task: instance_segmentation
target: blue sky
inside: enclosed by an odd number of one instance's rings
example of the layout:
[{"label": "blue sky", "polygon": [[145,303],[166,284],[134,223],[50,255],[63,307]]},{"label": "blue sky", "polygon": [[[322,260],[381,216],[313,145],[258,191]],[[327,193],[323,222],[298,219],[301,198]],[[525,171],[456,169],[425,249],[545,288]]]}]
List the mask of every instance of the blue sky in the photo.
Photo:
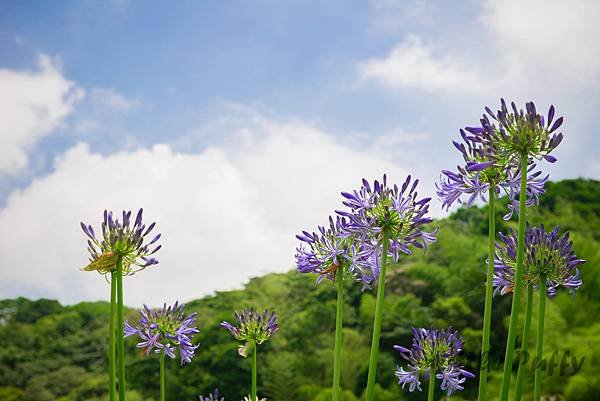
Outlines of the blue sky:
[{"label": "blue sky", "polygon": [[[600,101],[599,4],[593,1],[546,1],[442,2],[375,0],[369,1],[232,1],[145,2],[121,1],[24,2],[6,0],[0,10],[0,112],[4,123],[0,133],[0,296],[49,296],[68,302],[104,298],[106,287],[99,278],[76,271],[87,260],[78,221],[99,222],[102,210],[141,207],[166,228],[162,264],[131,280],[131,304],[144,302],[148,288],[170,299],[189,299],[222,289],[235,288],[254,275],[293,267],[294,232],[320,224],[339,203],[338,192],[355,187],[363,176],[375,178],[385,172],[398,182],[408,173],[422,178],[422,193],[432,195],[440,169],[453,168],[460,159],[450,144],[460,127],[476,123],[485,105],[496,107],[499,99],[532,100],[545,110],[552,102],[565,117],[565,141],[557,152],[558,164],[544,167],[554,179],[570,177],[600,177],[595,117]],[[194,277],[187,286],[164,282],[175,274]],[[21,255],[33,247],[39,250],[25,260]],[[224,243],[237,249],[235,257],[226,252]],[[434,215],[444,215],[436,202]],[[223,271],[215,274],[215,266],[224,264]],[[163,302],[155,294],[148,301]]]}]

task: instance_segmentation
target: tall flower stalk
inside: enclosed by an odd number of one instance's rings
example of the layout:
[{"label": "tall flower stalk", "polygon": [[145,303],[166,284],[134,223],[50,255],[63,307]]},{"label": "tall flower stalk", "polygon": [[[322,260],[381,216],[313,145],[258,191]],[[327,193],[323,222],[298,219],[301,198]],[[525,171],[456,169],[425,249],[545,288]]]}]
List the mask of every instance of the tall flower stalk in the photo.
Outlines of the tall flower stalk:
[{"label": "tall flower stalk", "polygon": [[[337,292],[336,315],[336,324],[334,354],[332,394],[332,401],[339,401],[341,390],[340,384],[341,378],[341,365],[344,295],[344,279],[346,275],[351,275],[354,279],[363,283],[363,289],[373,281],[372,274],[368,267],[366,258],[362,257],[352,236],[344,235],[344,229],[347,225],[347,220],[338,216],[336,220],[330,217],[328,228],[322,226],[318,227],[318,233],[303,231],[302,234],[295,236],[303,243],[297,248],[295,257],[298,271],[302,273],[318,273],[317,282],[321,282],[325,277],[335,284]],[[309,245],[306,249],[304,244]]]},{"label": "tall flower stalk", "polygon": [[88,251],[90,255],[89,263],[83,270],[88,271],[96,271],[106,277],[110,277],[111,292],[110,303],[109,340],[109,401],[116,401],[116,385],[118,376],[118,393],[119,401],[125,401],[125,362],[124,343],[122,334],[124,329],[123,276],[132,275],[150,266],[157,264],[158,260],[152,256],[160,249],[162,245],[153,245],[160,239],[161,234],[156,235],[148,242],[147,237],[154,228],[155,222],[146,227],[142,221],[143,208],[139,210],[132,226],[131,223],[132,211],[122,211],[122,221],[113,218],[113,213],[105,210],[101,227],[102,237],[97,239],[93,226],[80,223],[82,229],[88,238]]},{"label": "tall flower stalk", "polygon": [[457,331],[452,328],[445,330],[413,328],[413,343],[409,349],[396,344],[394,347],[408,363],[405,367],[397,366],[396,375],[403,389],[408,385],[410,393],[415,390],[422,391],[421,384],[421,379],[428,380],[428,401],[433,401],[434,397],[436,378],[441,380],[440,389],[449,396],[453,393],[464,389],[463,384],[467,378],[475,378],[474,374],[465,370],[463,366],[459,364],[458,355],[462,350],[462,340]]},{"label": "tall flower stalk", "polygon": [[515,281],[505,357],[500,397],[500,401],[507,401],[515,350],[516,334],[521,305],[522,281],[524,253],[527,197],[537,199],[528,189],[527,182],[528,168],[537,160],[545,160],[552,163],[557,159],[550,153],[562,142],[563,134],[555,132],[562,124],[564,118],[560,117],[554,120],[555,112],[554,105],[550,107],[546,118],[538,113],[533,102],[527,102],[525,110],[518,110],[514,102],[512,102],[510,111],[505,101],[501,98],[501,108],[495,113],[486,106],[486,112],[480,121],[482,128],[472,131],[473,141],[483,148],[482,154],[489,159],[485,164],[503,167],[508,170],[516,168],[520,175],[520,182],[518,195],[519,231],[515,272]]},{"label": "tall flower stalk", "polygon": [[275,313],[267,310],[260,313],[252,308],[250,309],[244,309],[240,312],[235,311],[235,317],[238,323],[238,327],[224,321],[219,324],[229,331],[236,340],[246,342],[238,347],[238,353],[243,357],[248,357],[252,352],[252,370],[251,393],[252,400],[257,400],[257,346],[270,339],[272,335],[279,330]]},{"label": "tall flower stalk", "polygon": [[[536,356],[534,392],[534,401],[539,401],[541,396],[541,364],[543,348],[543,340],[546,296],[555,297],[558,288],[565,287],[571,294],[583,284],[577,267],[586,261],[576,258],[568,232],[562,236],[558,235],[559,227],[548,233],[543,226],[537,227],[526,227],[522,282],[528,289],[528,294],[522,353],[526,354],[530,327],[532,302],[532,293],[535,288],[539,289],[539,303],[536,348]],[[497,245],[494,280],[495,292],[503,295],[512,292],[516,286],[517,279],[516,270],[516,258],[518,250],[515,250],[516,234],[512,231],[507,235],[500,234],[501,243]],[[517,388],[515,394],[515,401],[519,400],[522,395],[524,368],[520,363],[517,379]]]},{"label": "tall flower stalk", "polygon": [[140,340],[136,346],[142,349],[147,357],[152,352],[159,354],[160,401],[165,401],[166,391],[165,357],[176,358],[176,352],[178,348],[181,364],[190,363],[195,355],[195,351],[198,346],[192,343],[192,337],[200,332],[196,327],[196,313],[185,316],[185,305],[177,302],[171,306],[165,305],[159,309],[151,309],[145,305],[141,311],[138,325],[134,326],[126,322],[124,331],[121,337],[138,336]]},{"label": "tall flower stalk", "polygon": [[390,257],[397,263],[401,254],[412,254],[412,247],[425,248],[427,244],[435,241],[435,232],[423,232],[423,226],[433,220],[427,216],[430,198],[419,199],[416,190],[419,180],[414,180],[411,184],[411,176],[407,178],[400,188],[396,185],[389,188],[385,174],[381,183],[376,180],[372,187],[368,181],[363,179],[361,188],[357,191],[341,193],[344,198],[343,204],[350,210],[336,212],[342,216],[348,218],[349,222],[344,228],[344,237],[353,237],[360,245],[360,253],[369,263],[372,278],[377,281],[377,294],[366,392],[366,401],[372,401],[374,396],[381,329],[383,314],[383,305],[387,264]]},{"label": "tall flower stalk", "polygon": [[526,170],[521,170],[514,167],[513,163],[501,163],[494,159],[494,152],[489,150],[491,145],[482,139],[486,132],[484,127],[468,127],[460,130],[461,142],[453,141],[454,147],[459,150],[465,162],[464,166],[457,166],[457,172],[443,170],[440,182],[437,186],[437,194],[442,203],[442,207],[447,209],[455,203],[463,203],[463,197],[467,197],[466,204],[469,208],[478,199],[488,203],[489,222],[488,253],[482,341],[478,397],[479,401],[485,401],[490,357],[490,341],[493,291],[494,255],[495,249],[496,199],[504,193],[508,198],[508,211],[503,218],[507,220],[511,218],[515,210],[520,210],[517,197],[520,192],[521,176],[521,171],[526,171],[527,193],[526,205],[530,206],[538,201],[539,195],[544,192],[544,185],[549,176],[541,178],[541,171],[534,171],[536,164],[531,162]]}]

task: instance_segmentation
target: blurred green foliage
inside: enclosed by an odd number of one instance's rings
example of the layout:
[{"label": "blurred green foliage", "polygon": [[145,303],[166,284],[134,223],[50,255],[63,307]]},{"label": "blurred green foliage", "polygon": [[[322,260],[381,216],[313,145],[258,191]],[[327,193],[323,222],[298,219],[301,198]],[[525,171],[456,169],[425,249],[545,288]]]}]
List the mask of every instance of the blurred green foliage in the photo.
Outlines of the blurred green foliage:
[{"label": "blurred green foliage", "polygon": [[[194,339],[201,344],[192,364],[180,367],[177,360],[167,362],[168,401],[190,401],[219,387],[228,401],[239,400],[249,391],[250,361],[237,356],[237,345],[217,323],[232,319],[232,309],[248,306],[276,309],[282,330],[259,349],[259,393],[272,401],[325,401],[330,400],[336,291],[329,282],[315,285],[315,277],[291,272],[284,274],[272,274],[250,280],[243,290],[223,292],[187,303],[189,310],[198,312],[201,333]],[[425,393],[408,394],[400,388],[394,375],[395,365],[402,362],[392,348],[394,344],[410,344],[412,326],[457,327],[465,338],[464,365],[471,371],[478,372],[484,293],[484,264],[487,257],[487,212],[485,208],[458,209],[449,218],[433,222],[439,229],[439,240],[426,251],[405,258],[390,268],[387,284],[376,397],[378,401],[425,400]],[[108,303],[100,302],[63,306],[54,300],[17,298],[0,301],[0,401],[98,401],[107,399],[107,379],[106,371]],[[529,210],[532,224],[558,225],[571,232],[577,254],[589,262],[582,267],[583,286],[574,298],[563,292],[547,304],[544,393],[559,396],[568,401],[598,400],[600,382],[596,370],[600,363],[600,271],[600,182],[578,179],[549,184],[539,206]],[[344,401],[361,400],[366,378],[375,298],[371,292],[361,293],[359,285],[346,281],[344,344],[342,380]],[[155,356],[141,357],[133,339],[127,339],[128,401],[150,401],[158,399],[158,360]],[[491,366],[489,395],[498,393],[510,297],[494,299]],[[469,380],[464,392],[453,396],[454,400],[476,400],[477,380]],[[498,213],[500,230],[516,226],[515,221],[501,222],[506,204],[501,201]],[[532,372],[528,372],[525,400],[532,398]],[[129,308],[126,318],[137,319],[137,311]],[[548,375],[552,359],[556,362],[552,375]],[[445,395],[438,391],[438,400]]]}]

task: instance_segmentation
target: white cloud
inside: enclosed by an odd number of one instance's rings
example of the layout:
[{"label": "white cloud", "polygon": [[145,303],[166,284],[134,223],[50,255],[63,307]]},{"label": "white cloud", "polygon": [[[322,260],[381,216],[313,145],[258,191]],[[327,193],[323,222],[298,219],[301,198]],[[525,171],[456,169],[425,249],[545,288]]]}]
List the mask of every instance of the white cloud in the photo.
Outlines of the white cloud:
[{"label": "white cloud", "polygon": [[0,173],[14,173],[26,167],[28,160],[28,150],[43,137],[48,135],[60,126],[71,112],[76,102],[83,96],[83,92],[72,83],[64,78],[57,64],[46,55],[39,55],[38,65],[38,71],[20,71],[0,68],[0,122]]},{"label": "white cloud", "polygon": [[451,91],[468,89],[474,91],[479,91],[486,85],[476,72],[456,58],[451,56],[436,54],[433,48],[424,44],[421,38],[415,35],[410,35],[406,40],[398,45],[383,59],[374,58],[360,64],[360,70],[363,79],[371,79],[382,84],[396,89],[413,88],[424,89],[430,91]]},{"label": "white cloud", "polygon": [[91,91],[90,100],[97,108],[106,109],[110,111],[127,112],[132,110],[139,106],[139,99],[132,99],[128,98],[111,88],[95,88]]},{"label": "white cloud", "polygon": [[483,25],[489,29],[500,53],[510,78],[521,78],[530,82],[530,86],[543,85],[587,85],[600,83],[600,23],[600,2],[593,0],[575,0],[571,1],[555,0],[509,0],[497,1],[487,1],[482,17]]},{"label": "white cloud", "polygon": [[97,274],[78,271],[86,262],[85,241],[78,224],[80,219],[98,226],[103,208],[117,210],[144,207],[146,219],[156,220],[158,229],[163,235],[159,265],[126,280],[126,303],[133,305],[195,298],[216,290],[238,287],[250,277],[273,271],[285,271],[293,267],[294,235],[302,229],[313,229],[340,205],[339,192],[357,187],[362,177],[376,178],[386,171],[392,180],[400,181],[405,175],[401,168],[366,151],[345,146],[323,131],[299,121],[275,121],[256,114],[243,121],[238,119],[233,130],[236,146],[210,148],[198,153],[176,152],[168,144],[105,156],[92,152],[86,144],[78,144],[56,160],[53,173],[38,179],[26,188],[12,193],[0,213],[0,293],[7,297],[26,294],[51,297],[67,302],[89,299],[106,299],[108,286]]}]

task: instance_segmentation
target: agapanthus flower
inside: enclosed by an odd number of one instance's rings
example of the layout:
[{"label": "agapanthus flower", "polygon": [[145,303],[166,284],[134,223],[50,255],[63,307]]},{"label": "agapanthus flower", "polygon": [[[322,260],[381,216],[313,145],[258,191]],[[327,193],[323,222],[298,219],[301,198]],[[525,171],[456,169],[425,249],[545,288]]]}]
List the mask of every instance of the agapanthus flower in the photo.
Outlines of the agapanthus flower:
[{"label": "agapanthus flower", "polygon": [[[457,166],[457,172],[443,170],[440,183],[436,184],[438,197],[442,202],[442,207],[448,210],[453,203],[463,203],[463,197],[467,198],[465,204],[470,207],[478,199],[487,202],[487,194],[492,187],[496,196],[507,195],[509,200],[508,213],[504,216],[504,220],[509,220],[514,212],[518,212],[519,205],[518,198],[520,187],[520,180],[521,174],[519,165],[514,163],[507,165],[499,165],[491,159],[483,144],[477,141],[476,137],[467,133],[461,129],[460,134],[463,142],[452,141],[454,145],[461,153],[465,162],[465,166]],[[527,184],[526,203],[528,207],[539,202],[539,197],[544,191],[544,186],[549,176],[541,177],[541,171],[534,171],[537,165],[531,158],[527,171]],[[481,128],[468,127],[468,132],[483,132]]]},{"label": "agapanthus flower", "polygon": [[354,237],[360,244],[360,256],[371,268],[373,278],[377,280],[382,249],[383,233],[389,239],[388,254],[396,263],[401,253],[412,254],[412,247],[425,248],[428,243],[435,242],[436,230],[432,232],[423,231],[423,225],[430,223],[432,219],[427,216],[430,198],[423,198],[419,199],[416,190],[419,180],[414,180],[411,185],[411,177],[408,176],[402,186],[388,187],[386,174],[381,182],[376,180],[372,187],[367,180],[363,179],[361,188],[357,191],[341,193],[344,198],[343,204],[348,207],[349,211],[339,210],[335,212],[348,219],[348,223],[343,226],[341,237]]},{"label": "agapanthus flower", "polygon": [[[569,237],[569,233],[559,236],[559,227],[555,227],[551,232],[546,232],[544,226],[534,227],[527,225],[525,236],[525,254],[522,279],[524,285],[537,288],[541,274],[546,275],[546,291],[548,296],[553,297],[559,287],[564,287],[571,293],[578,289],[582,283],[578,266],[586,262],[582,259],[578,259],[573,250],[572,242]],[[496,245],[495,268],[493,284],[495,288],[494,293],[503,295],[513,291],[515,283],[515,276],[518,232],[511,230],[508,234],[499,233],[500,240]]]},{"label": "agapanthus flower", "polygon": [[440,388],[449,395],[456,391],[464,389],[463,384],[467,378],[472,378],[476,376],[464,369],[457,360],[462,348],[463,341],[456,330],[452,328],[445,330],[418,328],[412,328],[413,342],[409,349],[396,344],[393,348],[408,362],[406,367],[397,366],[396,375],[403,388],[408,384],[410,393],[416,390],[422,391],[421,378],[425,380],[431,380],[431,375],[435,373],[435,378],[441,379]]},{"label": "agapanthus flower", "polygon": [[271,336],[279,330],[275,313],[264,310],[261,314],[253,308],[248,309],[244,309],[240,312],[234,312],[238,325],[236,326],[224,321],[219,324],[228,330],[234,338],[240,341],[245,341],[245,345],[240,345],[238,349],[239,354],[244,357],[248,356],[255,346],[263,343],[271,338]]},{"label": "agapanthus flower", "polygon": [[218,389],[215,389],[214,391],[207,396],[204,396],[200,395],[199,397],[199,401],[223,401],[226,399],[225,398],[221,396]]},{"label": "agapanthus flower", "polygon": [[485,108],[486,112],[481,119],[482,131],[474,133],[475,140],[483,144],[487,156],[497,164],[505,166],[512,163],[518,163],[521,156],[525,155],[538,160],[544,159],[549,162],[554,163],[557,159],[550,153],[561,143],[564,134],[557,132],[563,122],[563,117],[555,118],[555,108],[551,104],[546,118],[537,112],[535,104],[527,101],[525,110],[519,110],[514,102],[512,102],[510,111],[505,101],[501,98],[501,107],[495,114],[489,107]]},{"label": "agapanthus flower", "polygon": [[[252,399],[251,395],[247,395],[247,397],[246,395],[242,401],[251,401]],[[267,398],[262,398],[256,397],[255,401],[267,401]]]},{"label": "agapanthus flower", "polygon": [[195,326],[197,313],[193,313],[186,316],[184,312],[185,305],[177,302],[173,305],[167,307],[165,303],[161,309],[151,309],[145,305],[140,311],[140,317],[138,326],[132,326],[129,322],[125,321],[125,337],[133,335],[138,335],[141,341],[137,345],[138,348],[142,348],[147,356],[153,351],[156,353],[164,352],[165,355],[173,359],[176,357],[175,351],[179,348],[179,352],[181,364],[190,363],[195,354],[195,351],[198,346],[192,343],[192,337],[200,332]]},{"label": "agapanthus flower", "polygon": [[91,225],[87,225],[82,222],[81,226],[84,232],[88,237],[88,251],[90,255],[90,263],[83,269],[87,271],[97,271],[103,274],[109,273],[116,268],[118,256],[122,258],[123,275],[131,275],[149,266],[157,264],[158,260],[153,256],[162,246],[154,244],[162,237],[160,233],[155,235],[148,241],[148,236],[155,226],[155,222],[147,226],[142,222],[143,209],[139,209],[133,224],[131,220],[132,211],[122,211],[122,220],[113,218],[113,213],[105,210],[101,226],[102,237],[98,240]]},{"label": "agapanthus flower", "polygon": [[325,278],[334,281],[337,270],[342,269],[352,275],[356,281],[363,282],[363,288],[367,288],[373,280],[372,272],[368,265],[368,261],[360,251],[360,245],[350,237],[343,235],[347,222],[345,218],[337,216],[336,220],[329,216],[329,227],[319,226],[318,233],[305,231],[295,237],[309,246],[307,249],[303,243],[296,250],[295,257],[298,271],[302,273],[317,273],[317,284]]}]

